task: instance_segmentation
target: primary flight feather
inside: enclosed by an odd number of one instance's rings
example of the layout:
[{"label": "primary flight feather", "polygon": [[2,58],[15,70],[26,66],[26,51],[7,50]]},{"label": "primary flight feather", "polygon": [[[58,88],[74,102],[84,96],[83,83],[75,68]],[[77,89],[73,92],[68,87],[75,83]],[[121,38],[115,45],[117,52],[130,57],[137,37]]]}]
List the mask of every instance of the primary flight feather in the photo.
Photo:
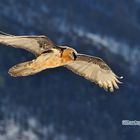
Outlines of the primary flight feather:
[{"label": "primary flight feather", "polygon": [[10,75],[15,77],[20,76],[27,76],[35,74],[42,71],[43,70],[56,67],[63,66],[69,69],[75,73],[97,84],[101,87],[112,92],[114,91],[114,88],[118,89],[118,83],[122,83],[118,80],[122,77],[118,77],[104,61],[100,58],[92,56],[82,54],[78,54],[74,49],[67,46],[58,46],[53,43],[48,37],[44,36],[17,36],[6,34],[1,34],[0,37],[0,43],[8,46],[12,46],[12,47],[24,49],[31,52],[32,53],[36,56],[36,59],[22,63],[16,65],[9,69],[9,73]]}]

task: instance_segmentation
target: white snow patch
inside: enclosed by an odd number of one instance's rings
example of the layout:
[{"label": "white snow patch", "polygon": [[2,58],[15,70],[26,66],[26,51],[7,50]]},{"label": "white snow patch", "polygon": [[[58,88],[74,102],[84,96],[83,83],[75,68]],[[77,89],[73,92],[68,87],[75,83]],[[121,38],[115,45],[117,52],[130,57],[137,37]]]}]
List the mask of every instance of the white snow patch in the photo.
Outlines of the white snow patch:
[{"label": "white snow patch", "polygon": [[[69,139],[77,140],[81,140],[81,138],[79,137],[68,136],[68,135],[62,133],[58,133],[55,129],[53,125],[49,125],[46,127],[41,125],[38,121],[38,120],[32,117],[27,120],[28,124],[29,127],[25,128],[19,123],[21,122],[15,121],[15,120],[11,118],[12,119],[6,119],[2,121],[1,120],[0,127],[0,140],[41,140],[47,140],[51,139],[56,140],[71,140]],[[41,135],[42,137],[39,136]]]}]

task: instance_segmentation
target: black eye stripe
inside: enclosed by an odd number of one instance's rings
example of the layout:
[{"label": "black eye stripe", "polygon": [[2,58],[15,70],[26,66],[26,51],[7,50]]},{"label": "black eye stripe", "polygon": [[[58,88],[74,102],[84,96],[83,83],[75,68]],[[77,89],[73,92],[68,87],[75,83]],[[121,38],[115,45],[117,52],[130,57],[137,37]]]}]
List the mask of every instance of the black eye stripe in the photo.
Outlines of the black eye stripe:
[{"label": "black eye stripe", "polygon": [[77,58],[77,54],[76,56],[75,52],[72,52],[72,53],[74,57],[75,60]]},{"label": "black eye stripe", "polygon": [[52,52],[52,50],[48,50],[43,52],[41,52],[43,53],[41,54],[48,53]]}]

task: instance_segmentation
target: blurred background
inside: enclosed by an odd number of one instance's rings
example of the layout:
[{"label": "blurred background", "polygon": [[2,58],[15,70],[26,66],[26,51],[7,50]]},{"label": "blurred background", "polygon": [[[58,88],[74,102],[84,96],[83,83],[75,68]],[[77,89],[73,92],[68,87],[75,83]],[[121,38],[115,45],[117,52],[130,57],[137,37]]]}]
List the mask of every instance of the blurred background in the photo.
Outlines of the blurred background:
[{"label": "blurred background", "polygon": [[68,45],[74,48],[79,52],[97,56],[103,58],[119,76],[124,76],[123,83],[118,90],[113,93],[106,92],[94,84],[76,75],[64,68],[49,69],[33,76],[20,78],[14,78],[9,76],[7,72],[10,67],[18,63],[33,59],[35,57],[24,50],[16,49],[0,45],[0,140],[95,140],[107,140],[109,139],[118,140],[140,139],[140,127],[136,126],[122,126],[122,120],[136,120],[140,121],[140,75],[139,77],[140,68],[140,0],[65,0],[0,0],[0,30],[15,35],[46,35],[57,44],[62,45]]}]

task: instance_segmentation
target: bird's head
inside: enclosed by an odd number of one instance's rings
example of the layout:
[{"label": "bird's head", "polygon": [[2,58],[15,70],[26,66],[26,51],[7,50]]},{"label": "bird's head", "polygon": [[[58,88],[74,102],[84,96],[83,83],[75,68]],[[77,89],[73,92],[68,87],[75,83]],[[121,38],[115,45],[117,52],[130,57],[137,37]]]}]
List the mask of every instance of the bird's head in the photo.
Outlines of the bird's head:
[{"label": "bird's head", "polygon": [[67,60],[72,60],[72,61],[76,59],[77,58],[77,54],[76,50],[75,50],[72,48],[65,46],[63,46],[62,57],[66,59]]}]

